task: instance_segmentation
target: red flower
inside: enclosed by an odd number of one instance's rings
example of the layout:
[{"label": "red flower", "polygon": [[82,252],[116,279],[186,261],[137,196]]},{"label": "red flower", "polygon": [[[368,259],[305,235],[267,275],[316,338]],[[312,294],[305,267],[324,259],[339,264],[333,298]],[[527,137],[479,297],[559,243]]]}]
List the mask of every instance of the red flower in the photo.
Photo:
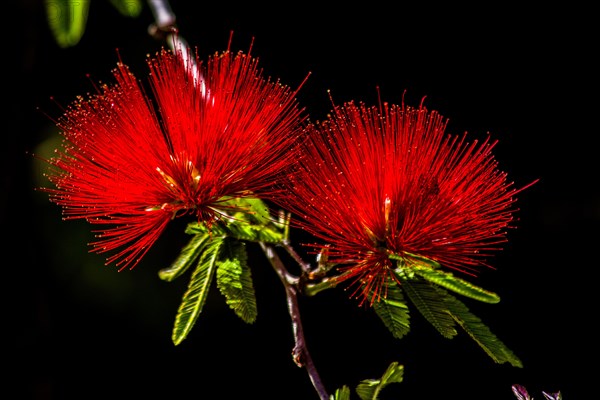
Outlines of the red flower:
[{"label": "red flower", "polygon": [[80,98],[69,107],[57,123],[66,140],[54,158],[48,161],[52,166],[48,178],[56,187],[42,189],[50,194],[50,200],[63,207],[65,219],[84,219],[93,224],[102,225],[92,250],[99,253],[113,252],[106,263],[114,262],[122,269],[135,266],[164,230],[171,219],[188,214],[195,215],[199,220],[211,223],[227,210],[222,203],[225,196],[235,197],[252,196],[267,198],[274,195],[274,183],[289,165],[290,153],[302,131],[303,110],[298,109],[295,98],[296,92],[278,82],[263,78],[255,59],[246,54],[227,51],[212,56],[205,65],[196,58],[197,69],[192,65],[185,66],[178,55],[164,49],[148,61],[153,98],[147,95],[127,66],[120,63],[114,71],[115,85],[100,85],[95,94],[86,99]]},{"label": "red flower", "polygon": [[318,251],[326,246],[330,263],[339,264],[339,281],[351,279],[361,298],[378,298],[392,274],[394,258],[417,262],[420,256],[435,261],[445,267],[471,274],[485,264],[485,258],[500,248],[513,221],[515,194],[523,189],[517,190],[506,179],[506,174],[500,171],[491,152],[495,144],[488,138],[482,143],[468,143],[465,136],[455,137],[444,134],[447,123],[437,112],[429,112],[422,106],[418,108],[384,104],[378,108],[350,102],[341,107],[336,106],[328,120],[309,125],[305,153],[298,165],[298,170],[289,187],[290,195],[281,205],[298,217],[297,225],[327,244],[313,246]]}]

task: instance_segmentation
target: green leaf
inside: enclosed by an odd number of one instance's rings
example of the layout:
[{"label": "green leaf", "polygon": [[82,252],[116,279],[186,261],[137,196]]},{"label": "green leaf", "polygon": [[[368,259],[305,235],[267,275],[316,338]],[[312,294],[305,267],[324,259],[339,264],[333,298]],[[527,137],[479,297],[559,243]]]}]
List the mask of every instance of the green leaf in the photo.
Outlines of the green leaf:
[{"label": "green leaf", "polygon": [[268,206],[260,198],[244,197],[237,198],[225,198],[225,201],[220,202],[222,208],[230,208],[233,213],[232,217],[226,225],[227,235],[242,240],[278,244],[282,242],[286,237],[289,222],[289,218],[285,218],[285,215],[280,215],[279,219],[274,219],[271,215]]},{"label": "green leaf", "polygon": [[246,221],[247,223],[261,225],[267,225],[270,223],[275,222],[271,216],[269,211],[269,207],[260,198],[246,197],[235,197],[225,196],[219,200],[219,208],[225,211],[235,219]]},{"label": "green leaf", "polygon": [[276,224],[264,225],[251,224],[243,219],[244,213],[224,223],[222,221],[215,223],[209,228],[204,224],[194,222],[187,225],[185,233],[192,234],[207,233],[214,236],[225,236],[241,240],[255,242],[261,242],[275,244],[281,244],[285,238],[285,227],[279,228]]},{"label": "green leaf", "polygon": [[236,206],[240,208],[241,213],[245,214],[245,219],[249,222],[253,224],[266,225],[272,222],[273,220],[270,214],[268,206],[259,198],[236,198],[235,201]]},{"label": "green leaf", "polygon": [[418,265],[414,265],[409,268],[416,274],[431,282],[469,298],[484,302],[493,304],[497,303],[501,300],[498,295],[492,292],[485,290],[470,283],[454,276],[449,272],[443,271],[438,269],[434,269]]},{"label": "green leaf", "polygon": [[335,393],[334,395],[330,395],[330,400],[350,400],[350,397],[351,393],[349,387],[344,385],[342,388],[336,389]]},{"label": "green leaf", "polygon": [[404,366],[399,364],[398,362],[392,362],[384,374],[382,378],[382,382],[386,385],[392,383],[402,383],[403,379]]},{"label": "green leaf", "polygon": [[464,304],[441,288],[436,288],[443,296],[452,317],[479,346],[497,363],[505,363],[507,362],[516,367],[523,367],[522,363],[518,357],[503,343],[491,332],[487,326],[483,324],[479,318],[472,314]]},{"label": "green leaf", "polygon": [[191,330],[203,308],[217,264],[216,261],[224,241],[223,238],[215,238],[213,237],[206,246],[201,256],[198,264],[192,276],[187,290],[184,294],[182,301],[178,310],[172,335],[173,342],[177,345],[181,343],[187,336]]},{"label": "green leaf", "polygon": [[399,339],[405,336],[410,331],[410,320],[409,310],[403,295],[401,287],[392,279],[390,278],[387,284],[387,291],[386,296],[381,298],[373,303],[373,309],[390,331],[394,337]]},{"label": "green leaf", "polygon": [[415,265],[415,264],[432,268],[436,269],[441,267],[437,261],[412,253],[407,252],[403,252],[402,255],[393,253],[388,255],[390,259],[399,261],[402,268],[407,267]]},{"label": "green leaf", "polygon": [[159,271],[159,275],[160,279],[170,282],[184,273],[196,260],[200,255],[206,244],[209,236],[208,233],[200,233],[193,236],[189,243],[183,248],[178,257],[169,267]]},{"label": "green leaf", "polygon": [[81,39],[85,30],[88,16],[90,0],[73,1],[69,0],[45,0],[47,20],[51,31],[58,45],[63,48],[75,46]]},{"label": "green leaf", "polygon": [[263,225],[256,225],[245,223],[244,221],[234,220],[229,223],[225,229],[226,235],[240,240],[255,242],[261,242],[265,243],[278,244],[282,243],[284,237],[283,233],[273,228]]},{"label": "green leaf", "polygon": [[256,299],[250,269],[247,264],[247,255],[244,243],[236,240],[226,240],[221,250],[217,264],[217,285],[221,292],[226,298],[226,302],[242,320],[248,323],[252,323],[256,320],[257,312]]},{"label": "green leaf", "polygon": [[141,0],[110,0],[111,4],[117,9],[119,13],[127,17],[138,17],[142,10],[142,4]]},{"label": "green leaf", "polygon": [[278,219],[272,218],[269,212],[269,209],[263,201],[257,198],[248,198],[244,197],[238,198],[225,197],[219,200],[219,207],[230,215],[230,217],[226,217],[208,227],[204,224],[198,223],[190,223],[186,229],[186,233],[190,234],[207,233],[214,235],[222,235],[240,240],[276,244],[280,244],[286,240],[289,227],[289,215],[282,214]]},{"label": "green leaf", "polygon": [[357,386],[356,391],[361,400],[377,400],[380,392],[388,385],[392,383],[398,383],[402,382],[403,378],[404,367],[396,362],[392,362],[383,375],[381,379],[368,379],[364,380]]},{"label": "green leaf", "polygon": [[401,281],[402,287],[410,300],[424,317],[429,322],[446,338],[453,338],[457,333],[454,320],[449,313],[447,306],[441,294],[428,282],[416,276],[411,280],[404,275],[396,275]]}]

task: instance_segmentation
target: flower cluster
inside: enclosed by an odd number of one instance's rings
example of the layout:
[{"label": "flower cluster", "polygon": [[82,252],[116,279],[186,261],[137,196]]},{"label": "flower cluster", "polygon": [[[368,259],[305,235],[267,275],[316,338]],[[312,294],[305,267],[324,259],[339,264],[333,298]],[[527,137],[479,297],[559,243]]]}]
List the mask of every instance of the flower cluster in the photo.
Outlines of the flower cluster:
[{"label": "flower cluster", "polygon": [[[75,100],[56,122],[65,140],[49,163],[48,179],[55,187],[42,189],[63,210],[64,219],[82,219],[100,227],[91,251],[109,253],[106,260],[122,269],[135,267],[174,218],[185,216],[195,218],[184,231],[193,237],[170,266],[159,271],[159,278],[171,282],[195,265],[175,319],[172,338],[176,345],[187,337],[202,309],[213,280],[234,312],[246,322],[254,322],[258,310],[244,241],[258,242],[284,285],[295,337],[294,362],[305,367],[321,399],[329,398],[306,347],[297,304],[297,293],[312,295],[344,282],[361,305],[370,305],[395,338],[402,338],[410,329],[409,300],[445,338],[455,337],[457,324],[496,362],[521,367],[522,362],[448,291],[490,303],[499,302],[499,296],[453,276],[452,271],[475,276],[487,263],[487,258],[503,247],[508,229],[514,227],[516,195],[530,185],[518,189],[499,168],[492,151],[496,143],[489,136],[482,141],[445,133],[449,121],[433,110],[380,102],[377,107],[351,101],[335,106],[325,120],[312,122],[297,103],[296,92],[279,82],[264,78],[255,58],[241,52],[216,53],[205,63],[164,49],[149,59],[151,97],[122,61],[113,72],[116,83],[99,85],[95,94]],[[305,244],[311,253],[318,255],[315,268],[305,263],[289,242],[289,227],[302,229],[317,241]],[[281,245],[301,268],[301,276],[292,275],[274,250]],[[273,219],[265,200],[284,209],[277,219]],[[389,376],[402,377],[402,368],[393,367]]]},{"label": "flower cluster", "polygon": [[358,297],[375,299],[393,278],[394,259],[407,263],[423,259],[473,276],[493,252],[500,250],[514,219],[517,190],[498,167],[492,152],[495,143],[489,137],[481,143],[445,133],[447,121],[435,111],[385,103],[374,106],[349,102],[335,108],[325,121],[311,123],[296,103],[296,92],[279,83],[263,78],[255,59],[246,54],[227,51],[193,65],[182,63],[180,54],[164,50],[148,60],[153,97],[148,96],[130,70],[121,62],[114,72],[116,84],[100,86],[96,95],[76,100],[57,123],[66,140],[60,152],[48,162],[54,167],[48,175],[55,188],[45,188],[53,202],[63,207],[65,219],[81,218],[103,227],[92,247],[95,252],[113,252],[106,260],[133,269],[175,216],[192,215],[207,225],[233,213],[231,198],[252,197],[270,199],[294,215],[294,224],[324,242],[313,247],[316,254],[326,247],[331,265],[337,265],[338,280],[356,283]]},{"label": "flower cluster", "polygon": [[90,98],[80,98],[69,106],[57,124],[66,140],[49,163],[53,166],[47,176],[56,188],[43,188],[49,193],[51,201],[62,206],[65,219],[84,219],[92,224],[102,226],[92,249],[98,253],[112,252],[106,262],[117,264],[121,269],[134,267],[158,238],[172,219],[186,214],[195,215],[199,221],[210,224],[230,212],[224,200],[232,197],[259,196],[266,198],[275,195],[273,185],[286,170],[301,135],[305,112],[297,106],[296,92],[279,82],[263,78],[256,59],[247,54],[228,51],[212,56],[205,65],[196,57],[196,64],[183,64],[181,54],[163,50],[148,60],[153,97],[149,96],[127,66],[120,62],[114,71],[115,85],[102,84]]}]

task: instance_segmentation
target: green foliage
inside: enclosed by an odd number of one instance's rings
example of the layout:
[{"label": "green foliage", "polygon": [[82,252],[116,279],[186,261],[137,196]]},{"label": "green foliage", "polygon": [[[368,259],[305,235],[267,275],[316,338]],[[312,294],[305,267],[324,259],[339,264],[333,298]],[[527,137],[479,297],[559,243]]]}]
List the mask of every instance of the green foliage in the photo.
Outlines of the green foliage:
[{"label": "green foliage", "polygon": [[53,34],[56,41],[59,46],[65,48],[76,45],[81,39],[84,33],[86,26],[89,10],[90,1],[86,0],[74,2],[67,0],[45,0],[47,18],[50,29]]},{"label": "green foliage", "polygon": [[450,339],[457,335],[457,324],[497,363],[509,363],[516,367],[522,367],[521,361],[507,346],[498,339],[480,319],[471,313],[465,305],[449,293],[446,288],[467,297],[489,303],[496,303],[500,300],[496,294],[482,289],[454,276],[450,273],[437,269],[438,264],[410,254],[410,258],[395,256],[391,258],[397,261],[398,267],[393,271],[397,281],[390,279],[387,283],[387,293],[372,306],[394,337],[399,338],[403,337],[410,330],[408,308],[403,296],[404,292],[416,308],[431,325],[444,337]]},{"label": "green foliage", "polygon": [[448,313],[447,307],[440,295],[431,284],[419,278],[414,279],[407,279],[401,280],[403,288],[409,299],[430,324],[440,332],[440,334],[446,338],[453,338],[457,333],[455,327],[455,322]]},{"label": "green foliage", "polygon": [[[361,381],[356,388],[356,392],[361,400],[378,400],[380,392],[391,383],[401,383],[403,380],[404,367],[397,362],[392,362],[385,371],[381,378],[377,379],[366,379]],[[329,400],[350,400],[351,391],[350,391],[349,387],[344,385],[342,388],[337,389],[333,395],[330,395]]]},{"label": "green foliage", "polygon": [[175,345],[180,344],[187,336],[191,330],[201,312],[207,296],[216,268],[219,251],[225,241],[221,238],[213,238],[207,245],[201,256],[197,267],[192,276],[177,313],[174,327],[172,335],[172,339]]},{"label": "green foliage", "polygon": [[241,219],[249,223],[263,226],[267,225],[273,221],[270,214],[268,206],[261,200],[257,198],[241,197],[234,198],[226,197],[220,202],[220,206],[226,209],[230,208],[235,212],[231,214],[233,219]]},{"label": "green foliage", "polygon": [[395,338],[399,339],[403,337],[409,332],[410,328],[409,318],[410,320],[409,310],[404,297],[401,287],[394,281],[390,279],[388,285],[386,295],[373,303],[373,309],[383,322]]},{"label": "green foliage", "polygon": [[202,233],[195,234],[187,245],[183,248],[178,257],[169,267],[159,271],[159,278],[166,281],[172,281],[181,275],[193,264],[203,251],[210,235],[206,232],[200,232]]},{"label": "green foliage", "polygon": [[503,363],[507,362],[516,367],[522,368],[522,363],[519,358],[492,333],[487,326],[483,324],[479,318],[472,314],[464,304],[449,294],[443,289],[439,287],[435,289],[439,291],[441,296],[448,307],[448,311],[451,316],[463,329],[496,363]]},{"label": "green foliage", "polygon": [[269,243],[274,244],[279,244],[286,240],[289,223],[289,217],[281,217],[277,220],[273,219],[268,212],[267,206],[259,199],[230,199],[221,202],[221,206],[225,208],[229,208],[233,211],[232,215],[221,221],[210,226],[202,223],[190,223],[186,229],[186,233],[191,234],[207,233],[211,235],[224,236],[244,241]]},{"label": "green foliage", "polygon": [[414,272],[416,274],[431,282],[462,295],[483,302],[493,304],[497,303],[501,300],[498,295],[492,292],[485,290],[455,276],[449,272],[417,265],[415,265],[410,267]]},{"label": "green foliage", "polygon": [[[72,47],[78,44],[83,36],[86,28],[91,0],[82,0],[78,1],[66,0],[45,0],[45,4],[47,20],[51,31],[57,44],[63,48],[67,48]],[[128,17],[138,17],[141,13],[144,3],[140,0],[110,0],[110,2],[121,15]]]},{"label": "green foliage", "polygon": [[224,226],[220,226],[221,233],[227,236],[246,241],[278,244],[282,242],[284,238],[283,233],[272,227],[267,225],[257,225],[241,222],[236,220],[231,222]]},{"label": "green foliage", "polygon": [[247,264],[247,256],[245,243],[234,240],[230,240],[226,239],[221,251],[221,255],[217,263],[218,267],[217,272],[217,285],[221,292],[226,297],[226,302],[242,320],[248,323],[253,323],[256,319],[257,311],[255,294],[251,276],[251,272]]},{"label": "green foliage", "polygon": [[336,389],[334,395],[330,395],[330,400],[350,400],[351,391],[350,391],[349,387],[344,385],[342,388]]},{"label": "green foliage", "polygon": [[392,383],[401,383],[403,380],[404,367],[396,362],[392,362],[380,379],[368,379],[364,380],[357,386],[356,391],[361,400],[377,400],[381,391],[387,386]]},{"label": "green foliage", "polygon": [[403,252],[402,255],[394,254],[390,254],[389,257],[391,260],[395,260],[399,262],[399,266],[403,268],[418,265],[434,269],[440,268],[441,266],[437,261],[412,253],[407,252]]},{"label": "green foliage", "polygon": [[118,12],[124,16],[129,17],[138,17],[143,9],[142,4],[143,4],[141,0],[110,0],[110,3],[116,8]]},{"label": "green foliage", "polygon": [[231,198],[222,200],[220,206],[232,212],[232,216],[226,216],[211,225],[195,222],[187,225],[185,232],[192,236],[190,242],[185,246],[172,264],[168,267],[159,271],[159,277],[166,281],[172,281],[188,270],[193,263],[197,262],[197,266],[193,273],[177,313],[172,338],[176,345],[182,342],[188,335],[200,315],[213,279],[216,275],[216,284],[231,309],[246,323],[253,323],[257,316],[256,298],[250,269],[247,263],[246,242],[261,242],[279,244],[286,238],[290,217],[281,217],[277,220],[271,218],[266,205],[260,199],[236,199]]}]

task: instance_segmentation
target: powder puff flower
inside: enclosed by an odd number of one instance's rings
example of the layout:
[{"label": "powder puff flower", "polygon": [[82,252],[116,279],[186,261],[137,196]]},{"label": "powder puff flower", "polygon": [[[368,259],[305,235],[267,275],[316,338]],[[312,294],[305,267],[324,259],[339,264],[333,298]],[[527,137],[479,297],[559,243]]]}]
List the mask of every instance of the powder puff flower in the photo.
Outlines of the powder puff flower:
[{"label": "powder puff flower", "polygon": [[295,224],[326,244],[314,244],[315,252],[327,251],[328,262],[338,268],[337,282],[348,280],[356,285],[355,295],[372,302],[385,293],[388,283],[397,279],[394,273],[399,261],[404,266],[416,263],[422,265],[439,266],[473,275],[486,264],[485,259],[500,248],[506,239],[507,228],[513,226],[515,195],[523,189],[515,189],[504,172],[500,171],[492,153],[495,143],[490,140],[468,142],[465,135],[453,137],[444,133],[448,122],[435,111],[428,111],[422,104],[419,108],[386,104],[376,107],[350,102],[335,108],[327,120],[309,125],[304,153],[288,186],[290,195],[280,204],[298,218]]},{"label": "powder puff flower", "polygon": [[106,263],[114,263],[121,269],[134,267],[159,237],[173,218],[189,215],[210,224],[229,211],[224,199],[251,196],[267,199],[275,195],[274,184],[287,170],[296,142],[302,133],[303,110],[298,108],[294,91],[277,81],[264,78],[255,58],[241,52],[234,53],[229,50],[213,55],[205,64],[196,58],[196,64],[183,64],[180,55],[164,49],[149,60],[151,97],[126,65],[120,62],[113,72],[116,84],[99,84],[96,93],[86,98],[81,97],[67,108],[57,123],[65,140],[49,163],[51,167],[47,175],[54,188],[43,188],[53,202],[63,207],[64,219],[83,219],[100,227],[96,242],[91,243],[93,251],[100,253],[111,252]]}]

